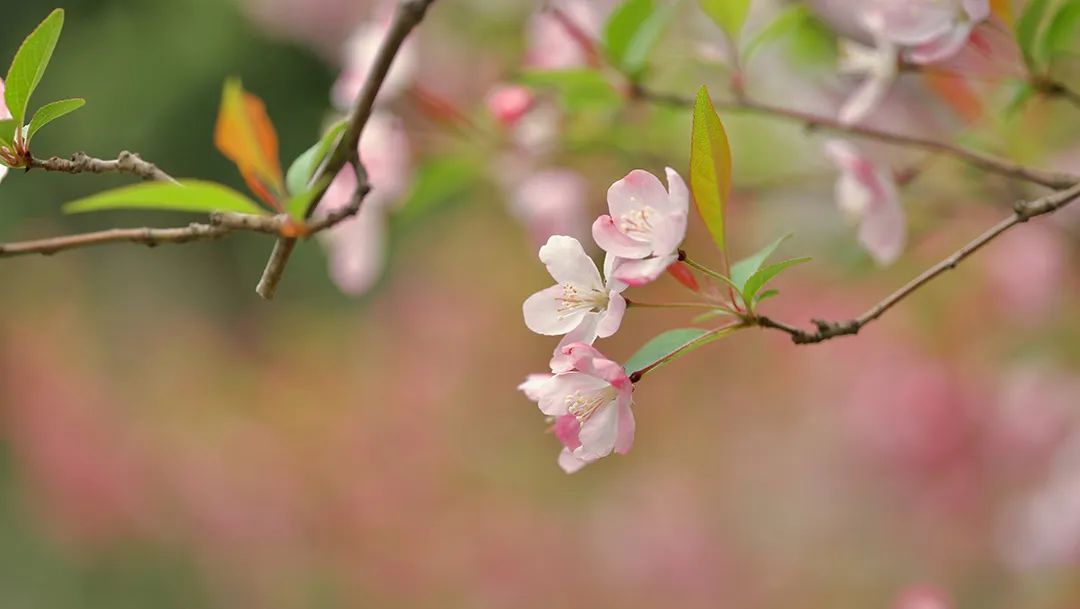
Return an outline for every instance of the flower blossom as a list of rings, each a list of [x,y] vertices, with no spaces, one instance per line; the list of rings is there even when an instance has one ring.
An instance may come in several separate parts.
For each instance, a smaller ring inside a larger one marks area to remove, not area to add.
[[[410,170],[409,147],[403,127],[397,118],[377,111],[369,120],[362,135],[358,150],[372,188],[355,216],[339,223],[329,230],[320,233],[320,239],[329,252],[329,267],[332,280],[346,294],[359,295],[367,291],[380,276],[385,263],[386,217],[393,204],[407,191]],[[324,215],[348,205],[357,187],[355,169],[348,164],[338,174],[330,185],[318,209],[319,214]]]
[[[557,235],[551,237],[539,252],[539,257],[557,283],[530,296],[523,304],[524,321],[529,329],[539,334],[555,336],[573,333],[581,343],[590,343],[597,337],[607,337],[617,332],[626,308],[626,301],[620,294],[628,286],[611,278],[610,269],[613,259],[610,255],[605,262],[606,283],[602,278],[594,262],[589,258],[578,240],[571,237]]]
[[[825,144],[825,154],[841,172],[835,188],[838,205],[848,218],[859,223],[858,238],[860,243],[881,266],[894,262],[902,251],[906,240],[906,221],[900,202],[892,172],[887,168],[878,167],[850,143],[838,140],[831,140]]]
[[[13,118],[4,100],[5,89],[5,85],[2,79],[0,79],[0,120]],[[5,165],[0,165],[0,182],[7,175],[8,169]]]
[[[632,403],[633,383],[619,364],[608,359],[593,347],[583,343],[572,343],[561,349],[572,365],[570,370],[553,376],[530,389],[541,411],[554,419],[553,431],[564,447],[559,455],[558,464],[568,473],[573,473],[588,464],[613,453],[626,454],[630,449],[634,440],[635,422],[631,407]]]
[[[639,286],[653,281],[678,259],[678,249],[686,234],[689,203],[689,192],[683,179],[672,168],[667,168],[668,190],[664,189],[658,178],[643,170],[634,170],[612,185],[608,192],[609,215],[602,215],[593,224],[592,231],[595,242],[609,254],[617,257],[614,267],[614,278],[631,286]]]
[[[511,193],[510,212],[525,225],[537,243],[543,243],[553,235],[582,236],[588,232],[588,219],[585,212],[587,201],[587,186],[583,177],[574,171],[562,168],[551,168],[537,171],[510,185]]]
[[[955,56],[966,46],[976,25],[990,17],[988,0],[873,0],[859,3],[858,19],[862,28],[873,38],[874,47],[868,47],[853,41],[846,41],[840,67],[842,73],[862,75],[866,78],[842,106],[839,115],[841,121],[848,124],[856,123],[868,116],[882,101],[897,77],[900,59],[917,66],[939,63]]]

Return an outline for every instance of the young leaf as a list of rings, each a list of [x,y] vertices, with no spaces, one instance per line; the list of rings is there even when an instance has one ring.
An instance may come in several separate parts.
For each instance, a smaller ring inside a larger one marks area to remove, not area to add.
[[[259,98],[244,90],[239,80],[230,78],[225,84],[214,136],[215,145],[221,153],[235,163],[246,182],[253,192],[273,207],[279,209],[278,200],[284,195],[285,187],[278,156],[278,145],[276,132],[263,103]]]
[[[653,0],[627,0],[613,11],[605,26],[603,35],[605,51],[611,63],[631,77],[638,75],[644,67],[649,53],[657,41],[671,14],[669,6],[657,7]]]
[[[1031,0],[1025,8],[1016,23],[1017,42],[1022,52],[1025,62],[1031,70],[1037,71],[1040,67],[1038,64],[1036,46],[1046,11],[1050,4],[1049,0]]]
[[[290,166],[286,173],[286,185],[290,194],[296,195],[307,191],[311,180],[318,168],[336,144],[348,123],[347,119],[343,119],[330,127],[318,142],[296,158]]]
[[[711,101],[706,87],[702,86],[698,93],[694,108],[690,160],[690,174],[691,190],[699,213],[721,253],[726,252],[725,225],[726,206],[730,194],[732,175],[732,161],[727,135]]]
[[[63,26],[64,12],[61,8],[50,13],[24,41],[16,53],[5,80],[6,88],[4,94],[6,104],[15,121],[21,126],[25,123],[26,111],[29,99],[42,77],[54,51]]]
[[[51,122],[84,106],[86,102],[81,98],[73,98],[50,103],[38,109],[33,116],[30,122],[26,138],[28,144],[33,137],[42,127]]]
[[[626,362],[624,369],[629,374],[639,371],[667,357],[666,364],[702,346],[731,334],[737,328],[734,326],[720,331],[716,330],[708,331],[698,328],[688,328],[669,330],[655,337],[647,343]]]
[[[315,198],[325,192],[326,188],[333,179],[333,176],[325,176],[314,185],[292,196],[285,205],[285,210],[292,218],[302,221],[307,217],[307,211],[315,200]],[[347,167],[347,170],[352,170]]]
[[[737,40],[747,16],[751,0],[699,0],[700,7],[711,19],[725,31],[732,40]]]
[[[780,291],[775,289],[771,289],[760,293],[754,297],[755,304],[770,298],[775,297],[779,295]]]
[[[752,303],[761,288],[778,275],[790,267],[810,261],[809,257],[790,259],[767,266],[754,273],[747,281],[743,289],[742,296],[745,303]]]
[[[588,69],[572,69],[566,70],[525,72],[520,79],[523,84],[533,87],[553,90],[557,93],[561,107],[572,113],[596,107],[607,108],[618,106],[622,101],[620,96],[613,88],[608,80],[599,71]]]
[[[1080,47],[1080,39],[1078,35],[1080,28],[1080,0],[1065,0],[1065,2],[1059,5],[1045,27],[1038,46],[1040,58],[1049,66],[1056,56],[1070,51]]]
[[[77,213],[115,209],[146,209],[195,212],[228,211],[252,214],[266,214],[265,210],[243,194],[217,183],[194,180],[183,180],[179,183],[149,182],[120,188],[100,193],[65,204],[62,209],[67,213]]]
[[[14,136],[18,123],[13,119],[2,119],[0,122],[0,146],[11,148],[12,146]]]
[[[741,293],[749,278],[757,272],[765,262],[787,238],[791,236],[790,234],[779,238],[751,256],[732,264],[730,270],[730,277],[735,288]]]

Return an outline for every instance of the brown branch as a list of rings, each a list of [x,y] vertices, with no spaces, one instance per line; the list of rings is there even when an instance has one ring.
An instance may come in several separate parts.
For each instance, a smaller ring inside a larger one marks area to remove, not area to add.
[[[408,35],[422,20],[433,0],[400,0],[394,13],[393,18],[351,111],[347,129],[327,160],[313,178],[312,183],[319,183],[327,176],[333,178],[349,161],[357,161],[357,149],[362,132],[372,112],[377,95],[397,54]],[[276,243],[255,291],[266,300],[273,298],[296,241],[290,238],[279,238]],[[330,182],[326,181],[321,193],[316,196],[306,214],[309,218],[321,200]]]
[[[28,169],[38,168],[47,171],[73,173],[127,173],[135,175],[147,180],[153,180],[171,182],[176,182],[176,180],[153,164],[142,159],[138,154],[126,151],[122,151],[115,160],[105,160],[91,157],[81,152],[76,153],[69,159],[54,157],[47,159],[31,158]]]
[[[235,232],[253,232],[280,236],[292,223],[286,214],[270,216],[217,211],[209,214],[209,223],[192,223],[185,227],[163,228],[142,227],[138,228],[116,228],[92,232],[41,239],[0,244],[0,258],[15,257],[35,254],[48,255],[75,249],[125,242],[153,247],[164,244],[179,244],[216,239]],[[348,205],[306,225],[303,232],[306,238],[328,229],[359,212],[364,197],[371,188],[363,181]]]
[[[836,337],[857,334],[861,328],[877,319],[890,309],[937,277],[954,268],[962,261],[1012,228],[1035,217],[1055,212],[1080,197],[1080,183],[1032,201],[1020,201],[1014,207],[1013,213],[955,252],[919,275],[856,318],[838,322],[814,319],[812,323],[817,327],[816,331],[806,331],[766,317],[758,317],[751,321],[762,327],[779,330],[790,335],[796,344],[811,344],[823,342]]]
[[[1065,189],[1080,182],[1080,177],[1064,173],[1050,172],[1027,167],[1011,161],[942,141],[895,133],[859,125],[848,125],[836,119],[754,101],[744,97],[735,101],[715,102],[715,108],[732,112],[754,113],[798,122],[810,129],[822,129],[875,140],[894,145],[911,147],[948,155],[990,172],[1012,178],[1021,179],[1053,189]],[[636,96],[647,101],[664,104],[691,107],[694,103],[693,99],[679,95],[652,91],[638,86],[635,91]]]

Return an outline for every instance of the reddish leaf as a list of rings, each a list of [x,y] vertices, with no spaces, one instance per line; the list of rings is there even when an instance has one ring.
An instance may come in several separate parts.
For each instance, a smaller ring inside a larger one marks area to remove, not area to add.
[[[222,154],[235,163],[251,191],[276,210],[281,211],[280,201],[285,193],[283,174],[279,163],[277,135],[263,103],[259,98],[245,91],[238,80],[230,79],[225,84],[214,137],[216,146]]]
[[[692,272],[683,262],[677,262],[667,267],[667,272],[680,283],[689,289],[695,292],[700,292],[700,286]]]

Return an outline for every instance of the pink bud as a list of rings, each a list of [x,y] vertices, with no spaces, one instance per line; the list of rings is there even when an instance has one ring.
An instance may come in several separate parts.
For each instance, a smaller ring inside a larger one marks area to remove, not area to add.
[[[506,127],[513,126],[531,107],[534,101],[534,96],[528,88],[518,85],[498,85],[487,95],[487,104],[489,110],[499,123]]]

